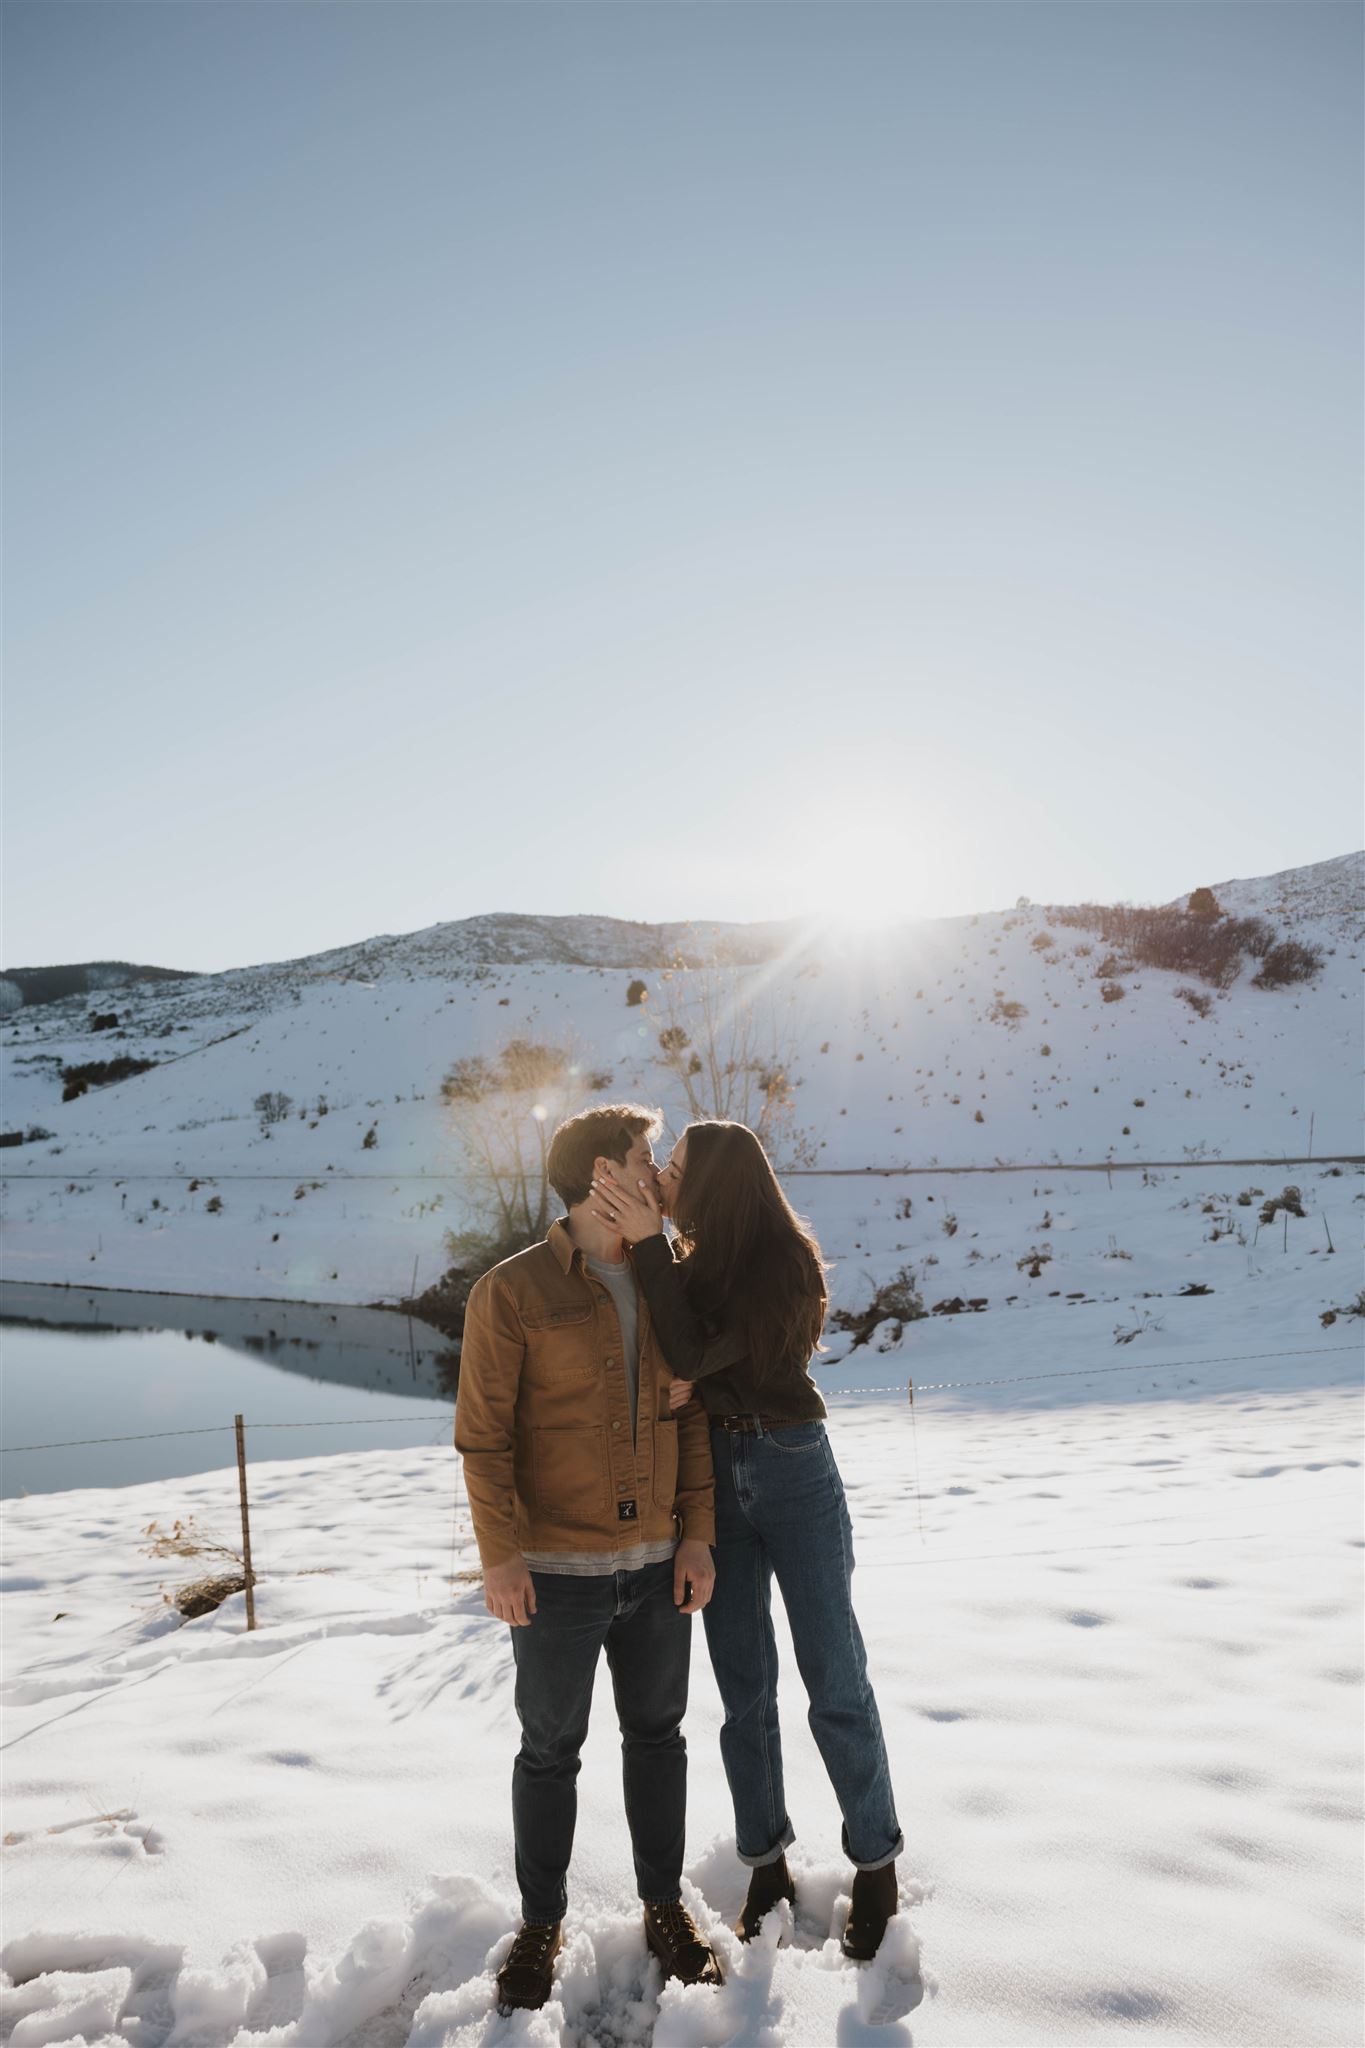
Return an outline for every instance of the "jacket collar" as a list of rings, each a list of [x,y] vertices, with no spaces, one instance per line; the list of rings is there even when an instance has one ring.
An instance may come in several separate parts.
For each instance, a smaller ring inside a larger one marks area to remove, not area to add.
[[[567,1274],[573,1267],[578,1251],[569,1234],[566,1217],[561,1217],[550,1226],[546,1240],[553,1252],[560,1269]]]
[[[575,1246],[570,1236],[566,1217],[561,1217],[551,1224],[545,1241],[551,1249],[561,1270],[566,1274],[572,1270],[577,1259],[581,1265],[582,1255],[579,1247]],[[625,1245],[626,1258],[633,1263],[634,1246]],[[671,1239],[669,1243],[672,1252]]]

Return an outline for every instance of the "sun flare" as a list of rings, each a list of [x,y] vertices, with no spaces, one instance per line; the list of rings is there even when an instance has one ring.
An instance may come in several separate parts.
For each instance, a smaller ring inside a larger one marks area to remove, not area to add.
[[[932,887],[932,874],[910,834],[892,827],[850,827],[841,823],[834,838],[820,846],[817,858],[804,865],[800,878],[800,911],[806,920],[853,939],[865,939],[923,917],[929,912],[927,884]]]

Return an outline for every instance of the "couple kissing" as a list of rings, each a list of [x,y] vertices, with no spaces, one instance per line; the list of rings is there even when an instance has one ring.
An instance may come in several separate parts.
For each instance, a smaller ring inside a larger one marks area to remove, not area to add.
[[[542,1241],[482,1275],[468,1298],[455,1424],[490,1613],[509,1626],[521,1740],[512,1770],[512,1824],[522,1921],[496,1981],[500,2010],[541,2007],[550,1995],[560,1948],[576,1816],[576,1783],[599,1657],[606,1651],[621,1733],[625,1808],[647,1944],[671,1978],[720,1985],[722,1962],[681,1901],[687,1765],[684,1736],[693,1614],[701,1613],[724,1716],[719,1745],[733,1804],[738,1858],[751,1872],[737,1937],[752,1940],[769,1909],[796,1896],[785,1853],[795,1836],[785,1801],[771,1594],[776,1576],[809,1706],[809,1723],[843,1815],[842,1848],[855,1870],[842,1952],[854,1962],[874,1957],[898,1900],[895,1860],[903,1849],[884,1740],[851,1596],[852,1527],[811,1371],[828,1305],[820,1246],[788,1202],[758,1137],[742,1124],[709,1120],[688,1126],[660,1171],[652,1153],[661,1117],[635,1104],[585,1110],[556,1129],[548,1154],[548,1180],[566,1208]]]

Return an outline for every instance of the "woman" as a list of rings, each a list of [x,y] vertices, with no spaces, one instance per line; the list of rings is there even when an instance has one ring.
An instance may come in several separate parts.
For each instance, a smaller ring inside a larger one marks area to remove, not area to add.
[[[771,1585],[776,1574],[809,1702],[809,1722],[843,1813],[843,1848],[856,1867],[842,1951],[858,1962],[874,1957],[898,1900],[895,1859],[902,1849],[882,1731],[851,1599],[852,1535],[844,1491],[824,1427],[826,1410],[808,1370],[828,1305],[819,1245],[788,1203],[758,1137],[742,1124],[707,1120],[687,1127],[656,1184],[596,1181],[597,1215],[634,1247],[634,1263],[673,1381],[674,1410],[698,1393],[709,1415],[716,1477],[716,1586],[703,1620],[725,1715],[720,1744],[735,1811],[738,1854],[752,1874],[737,1933],[750,1941],[771,1906],[796,1896],[784,1853],[794,1837],[784,1798]],[[665,1209],[679,1232],[675,1248],[662,1233]]]

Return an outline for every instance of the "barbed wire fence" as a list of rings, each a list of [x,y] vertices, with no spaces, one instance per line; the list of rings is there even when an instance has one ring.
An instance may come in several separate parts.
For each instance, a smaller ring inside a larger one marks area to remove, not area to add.
[[[907,1379],[903,1388],[894,1383],[822,1388],[833,1399],[874,1397],[887,1401],[905,1401],[911,1423],[913,1476],[919,1539],[926,1544],[919,1460],[918,1407],[923,1395],[1140,1372],[1155,1374],[1224,1365],[1363,1353],[1361,1344],[1293,1347],[1257,1353],[1239,1353],[1171,1360],[1132,1359],[1117,1364],[1055,1369],[1051,1371],[934,1382]],[[250,1517],[245,1444],[247,1428],[254,1437],[264,1432],[337,1428],[438,1425],[427,1446],[433,1448],[441,1435],[453,1431],[454,1407],[388,1415],[263,1421],[248,1425],[240,1413],[229,1423],[0,1447],[0,1458],[52,1451],[215,1435],[235,1438],[248,1630],[255,1628],[254,1595],[256,1576],[251,1560]],[[448,1582],[453,1587],[461,1576],[457,1570],[460,1507],[464,1491],[459,1460],[455,1461]],[[923,1556],[879,1563],[968,1562],[972,1559],[943,1557],[936,1560]],[[408,1573],[410,1566],[364,1572],[365,1578]],[[1059,1548],[1113,1548],[1117,1545],[1059,1546]],[[271,1569],[278,1569],[287,1559],[276,1559]],[[1233,1540],[1232,1538],[1172,1539],[1176,1540]],[[987,1556],[1028,1554],[1011,1551]]]

